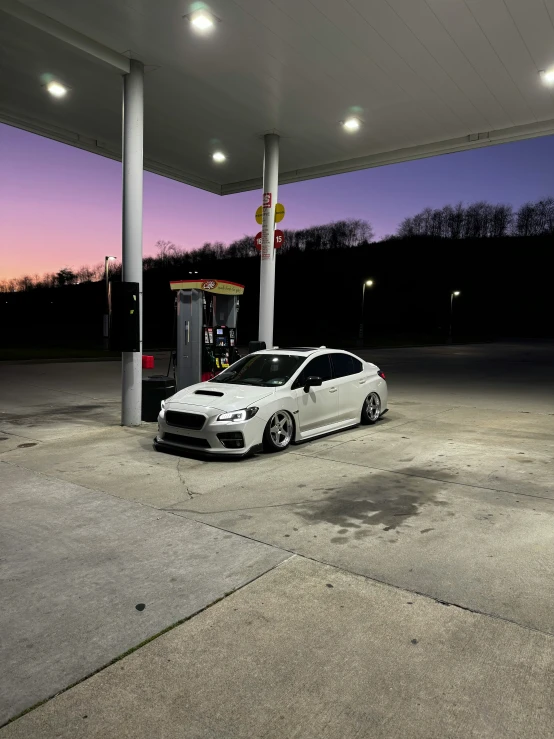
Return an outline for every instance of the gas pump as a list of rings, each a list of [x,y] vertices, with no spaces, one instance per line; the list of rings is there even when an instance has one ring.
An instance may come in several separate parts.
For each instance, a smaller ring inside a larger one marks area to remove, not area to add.
[[[177,349],[176,354],[176,378],[177,390],[208,379],[216,375],[239,358],[237,347],[237,322],[239,306],[239,297],[244,293],[244,286],[237,283],[221,280],[197,280],[172,281],[170,285],[171,289],[177,291],[176,310]]]

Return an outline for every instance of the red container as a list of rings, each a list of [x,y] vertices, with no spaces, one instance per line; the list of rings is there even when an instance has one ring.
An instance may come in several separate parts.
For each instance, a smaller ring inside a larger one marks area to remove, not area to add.
[[[143,355],[142,358],[142,368],[145,369],[154,369],[154,357],[149,355]]]

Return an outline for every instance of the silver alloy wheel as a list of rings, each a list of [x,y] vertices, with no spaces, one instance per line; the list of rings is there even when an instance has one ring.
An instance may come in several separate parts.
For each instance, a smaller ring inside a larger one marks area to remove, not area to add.
[[[375,422],[379,418],[381,410],[381,402],[379,397],[376,393],[372,393],[368,395],[365,401],[365,410],[366,414],[370,421]]]
[[[287,447],[292,439],[293,431],[293,422],[289,413],[285,411],[278,411],[271,417],[269,425],[269,432],[272,440],[276,447],[283,448]]]

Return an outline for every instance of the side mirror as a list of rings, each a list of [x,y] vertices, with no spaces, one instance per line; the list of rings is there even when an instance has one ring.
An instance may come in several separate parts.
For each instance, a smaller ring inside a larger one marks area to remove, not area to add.
[[[304,392],[308,394],[310,387],[321,386],[323,381],[321,377],[315,376],[310,376],[306,378],[304,386]]]

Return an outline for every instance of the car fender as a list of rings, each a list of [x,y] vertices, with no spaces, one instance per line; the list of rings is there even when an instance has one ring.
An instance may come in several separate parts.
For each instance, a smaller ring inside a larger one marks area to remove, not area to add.
[[[295,427],[298,408],[298,401],[289,389],[288,393],[283,391],[283,395],[275,394],[268,403],[264,403],[260,408],[258,412],[258,417],[267,422],[276,411],[283,410],[289,411],[295,421]]]

